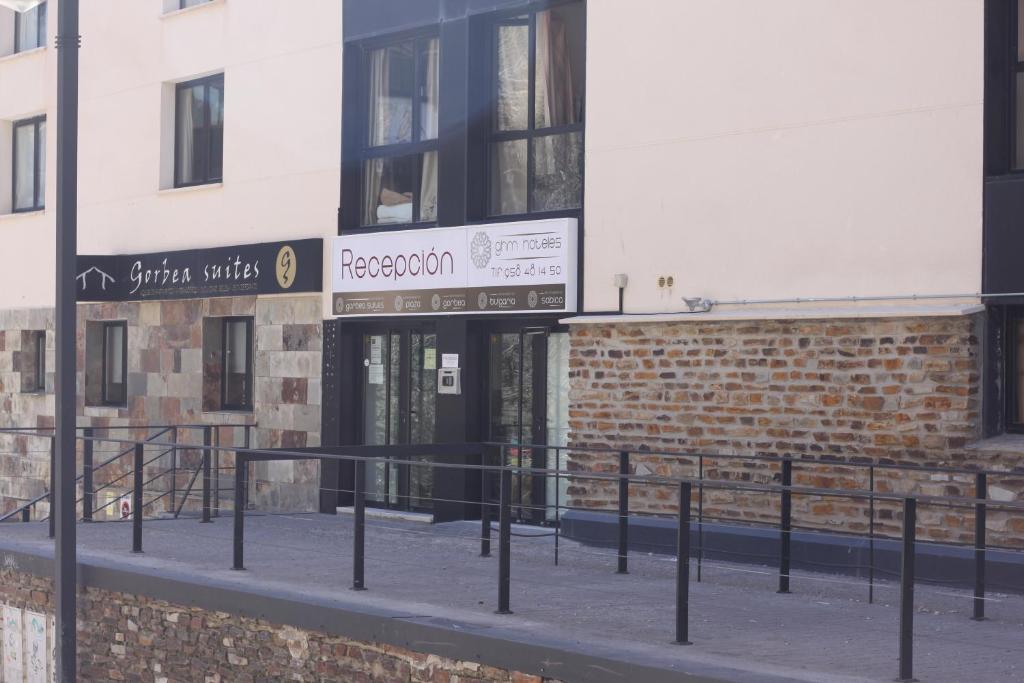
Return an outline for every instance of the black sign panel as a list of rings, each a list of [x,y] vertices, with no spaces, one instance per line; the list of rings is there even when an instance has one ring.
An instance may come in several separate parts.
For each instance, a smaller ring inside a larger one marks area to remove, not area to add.
[[[78,256],[77,300],[84,302],[157,300],[313,292],[322,292],[323,241],[319,238],[293,241],[135,255],[93,256]]]

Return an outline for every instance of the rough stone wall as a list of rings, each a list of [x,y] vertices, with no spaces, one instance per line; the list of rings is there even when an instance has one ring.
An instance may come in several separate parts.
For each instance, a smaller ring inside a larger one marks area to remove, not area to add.
[[[885,463],[1007,469],[1024,464],[1019,455],[975,453],[963,447],[980,436],[981,319],[970,316],[933,318],[650,323],[572,326],[570,362],[570,444],[575,446],[740,456],[769,455],[838,463],[799,463],[794,470],[794,485],[868,489],[868,468],[843,467],[840,463]],[[850,531],[867,531],[869,502],[794,496],[794,524]],[[778,494],[705,490],[705,518],[746,521],[777,521]],[[973,496],[973,477],[877,469],[876,491]],[[938,540],[973,540],[973,517],[968,510],[945,510],[921,505],[918,516],[924,536]],[[704,475],[708,480],[779,482],[779,464],[732,458],[705,458]],[[697,458],[634,455],[633,472],[696,476],[700,465]],[[606,509],[617,503],[615,486],[574,478],[569,490],[573,505]],[[675,512],[678,494],[667,487],[632,486],[631,511]],[[989,512],[991,542],[1018,545],[1024,540],[1024,520]],[[570,455],[570,466],[576,470],[618,471],[614,454],[578,451]],[[897,505],[877,502],[875,520],[880,533],[897,534],[902,526]],[[1007,476],[989,481],[994,499],[1021,499],[1024,477]]]
[[[289,681],[335,681],[353,683],[558,683],[550,679],[381,644],[358,641],[230,614],[174,604],[137,595],[87,588],[79,591],[78,612],[79,679],[85,681],[138,681],[156,683],[247,683]],[[53,615],[52,581],[6,567],[0,570],[0,604]]]
[[[97,435],[128,435],[124,431],[108,432],[104,429],[137,424],[179,424],[258,425],[251,433],[251,446],[261,448],[313,447],[320,443],[322,325],[320,295],[289,297],[232,297],[190,300],[81,304],[78,308],[78,401],[79,425],[95,427]],[[54,410],[52,387],[53,310],[0,311],[0,402],[6,409],[1,426],[52,426]],[[204,317],[253,316],[255,341],[253,411],[204,411],[203,348]],[[128,401],[125,407],[85,405],[86,362],[96,356],[86,347],[89,321],[127,320]],[[316,510],[319,468],[314,461],[254,464],[250,501],[262,510]],[[0,510],[13,508],[15,499],[27,499],[43,492],[48,478],[48,453],[43,439],[0,436]],[[17,359],[23,329],[48,329],[48,392],[44,395],[21,394]],[[129,471],[131,458],[126,457],[97,475],[98,486]],[[218,430],[221,445],[244,444],[244,428],[227,426]],[[114,443],[97,443],[93,460],[98,463],[122,449]],[[201,444],[201,430],[181,430],[179,442]],[[169,456],[151,464],[146,478],[170,466]],[[198,462],[198,452],[182,453],[182,464],[194,467]],[[108,492],[118,496],[127,490],[127,478]],[[168,488],[169,476],[151,484],[150,489]],[[230,454],[223,454],[218,465],[226,468],[234,462]],[[224,471],[220,486],[230,488],[230,474]],[[190,476],[183,472],[178,479],[179,489],[186,485]],[[146,438],[149,429],[130,434],[131,438]]]

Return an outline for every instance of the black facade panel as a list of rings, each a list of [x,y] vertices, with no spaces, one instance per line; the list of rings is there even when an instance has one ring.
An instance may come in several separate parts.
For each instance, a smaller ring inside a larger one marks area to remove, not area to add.
[[[985,183],[984,218],[984,258],[983,291],[987,294],[1024,292],[1024,268],[1021,263],[1024,252],[1024,176],[1017,175],[990,180]]]

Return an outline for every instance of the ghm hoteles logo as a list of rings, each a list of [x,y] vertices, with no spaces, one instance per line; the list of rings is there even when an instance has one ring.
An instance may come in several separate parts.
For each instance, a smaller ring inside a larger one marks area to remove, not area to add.
[[[484,232],[480,231],[475,234],[470,243],[470,257],[474,265],[478,269],[484,268],[489,264],[492,254],[492,245],[490,237]]]

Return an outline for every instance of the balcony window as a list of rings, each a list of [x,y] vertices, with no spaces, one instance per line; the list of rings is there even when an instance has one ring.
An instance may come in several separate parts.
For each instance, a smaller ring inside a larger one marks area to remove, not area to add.
[[[14,212],[36,211],[44,208],[45,190],[46,136],[46,121],[44,116],[16,122],[13,126],[13,208]]]
[[[45,46],[46,42],[47,3],[43,2],[35,7],[24,12],[15,13],[15,28],[14,53],[22,52]]]
[[[223,177],[224,75],[220,74],[179,84],[176,89],[175,110],[175,187],[181,187],[221,182]]]

